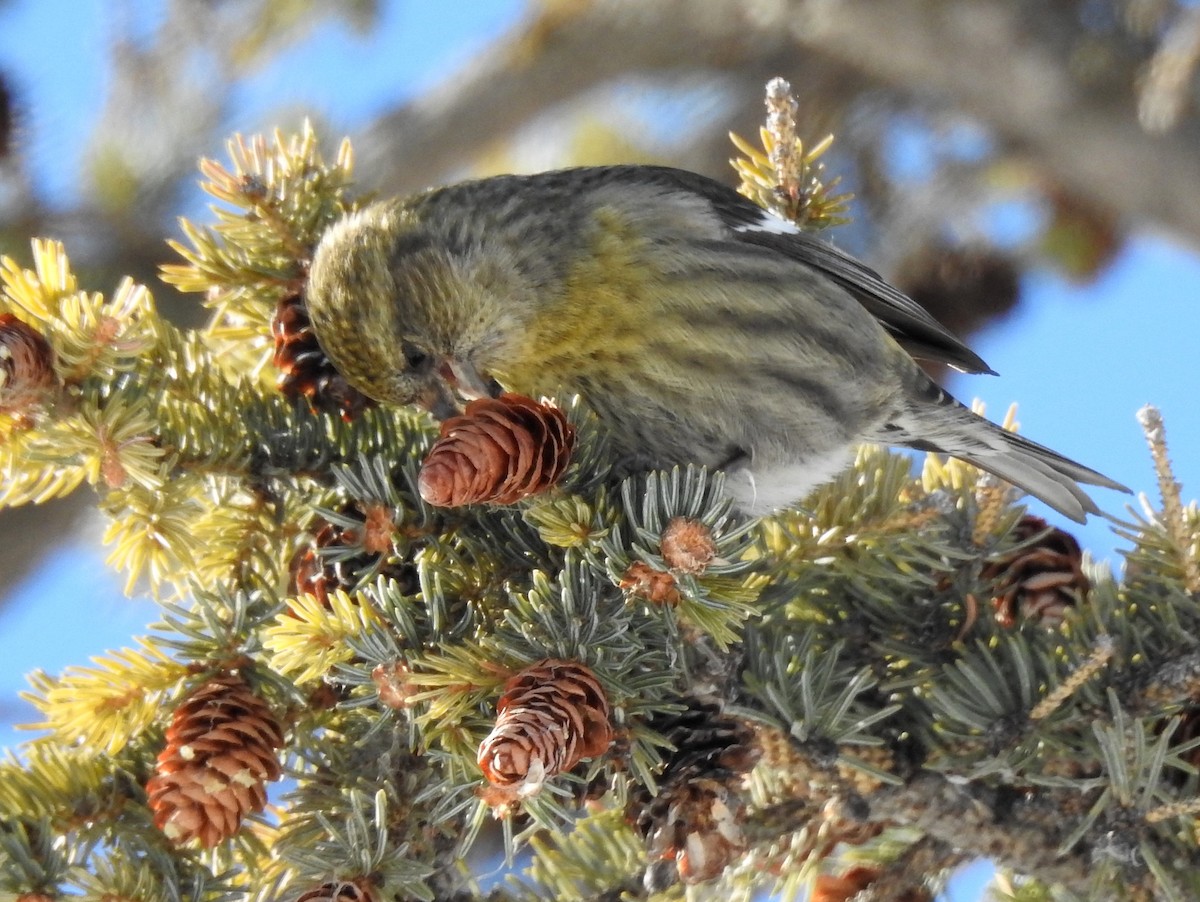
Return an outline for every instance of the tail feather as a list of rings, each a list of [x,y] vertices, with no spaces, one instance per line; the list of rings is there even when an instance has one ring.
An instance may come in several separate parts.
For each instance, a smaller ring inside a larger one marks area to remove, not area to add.
[[[916,403],[895,423],[905,435],[898,443],[922,449],[939,451],[964,460],[1018,487],[1072,520],[1084,523],[1087,514],[1099,514],[1100,510],[1088,494],[1080,487],[1080,483],[1129,492],[1128,488],[1096,471],[1067,458],[1047,447],[1001,428],[968,410],[943,392],[939,392],[936,404]],[[894,432],[889,439],[897,441]]]
[[[1072,520],[1084,523],[1087,514],[1099,514],[1099,509],[1093,500],[1079,485],[1080,481],[1090,484],[1101,484],[1094,478],[1083,478],[1080,473],[1092,475],[1114,487],[1115,485],[1098,474],[1043,447],[1030,442],[1022,445],[1015,444],[1008,450],[1000,453],[963,456],[966,460],[1029,493]]]

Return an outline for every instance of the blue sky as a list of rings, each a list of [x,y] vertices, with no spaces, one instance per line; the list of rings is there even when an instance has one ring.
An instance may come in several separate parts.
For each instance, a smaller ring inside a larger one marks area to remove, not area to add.
[[[481,0],[467,4],[383,0],[379,27],[364,37],[333,19],[253,73],[231,98],[227,132],[250,133],[280,125],[270,115],[280,109],[317,113],[339,132],[348,133],[400,99],[418,94],[466,61],[498,31],[518,18],[525,6],[518,0]],[[120,28],[129,27],[143,34],[151,34],[163,15],[164,0],[13,0],[0,6],[0,64],[35,104],[23,138],[39,180],[53,198],[73,196],[77,189],[78,160],[109,87],[108,47]],[[197,148],[197,154],[221,155],[223,147]],[[116,17],[115,9],[129,11]]]
[[[1156,498],[1154,475],[1134,413],[1148,401],[1163,409],[1177,471],[1187,498],[1200,496],[1200,433],[1195,356],[1200,344],[1200,266],[1195,253],[1158,234],[1139,234],[1098,282],[1078,287],[1049,274],[1034,273],[1025,280],[1026,300],[1017,314],[974,338],[972,344],[1001,376],[962,378],[952,388],[963,401],[981,397],[994,417],[1001,417],[1010,402],[1019,401],[1022,432]],[[353,134],[378,111],[437,82],[522,10],[518,0],[486,0],[469,3],[414,2],[385,2],[382,26],[366,39],[340,27],[322,28],[261,71],[234,97],[228,131],[252,132],[275,125],[263,117],[277,108],[314,111],[338,133]],[[106,45],[114,37],[109,0],[15,0],[0,8],[0,64],[34,108],[21,130],[36,176],[55,199],[67,200],[78,191],[78,161],[106,88]],[[122,598],[119,582],[104,565],[98,534],[68,544],[22,586],[17,601],[0,610],[0,747],[17,741],[10,724],[33,714],[15,700],[27,671],[38,666],[53,672],[129,642],[156,614],[149,601]],[[1103,521],[1095,519],[1085,527],[1068,526],[1100,559],[1112,559],[1120,544]],[[152,29],[162,0],[138,0],[122,5],[133,13],[122,20]],[[1096,496],[1102,507],[1120,516],[1131,499],[1103,491]],[[949,897],[964,902],[978,894],[964,885]],[[198,154],[221,155],[219,147],[195,148]]]

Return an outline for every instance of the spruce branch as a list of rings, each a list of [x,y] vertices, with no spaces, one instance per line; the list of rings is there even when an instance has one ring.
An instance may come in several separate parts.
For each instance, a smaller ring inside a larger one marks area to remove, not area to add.
[[[1056,883],[1084,898],[1089,898],[1091,883],[1088,860],[1082,857],[1061,856],[1059,850],[1064,836],[1059,812],[1050,800],[1012,800],[978,785],[960,786],[941,776],[926,772],[902,786],[883,790],[871,803],[872,815],[917,827],[925,833],[954,847],[964,847],[1026,873],[1037,873],[1040,879]]]
[[[1089,681],[1111,660],[1115,653],[1115,646],[1109,637],[1101,636],[1097,642],[1093,654],[1086,660],[1058,686],[1032,709],[1029,714],[1030,720],[1035,722],[1043,720],[1050,716],[1083,685]]]
[[[44,721],[25,725],[26,729],[48,730],[70,742],[78,742],[112,755],[119,753],[133,735],[151,727],[157,720],[164,695],[186,675],[186,668],[168,658],[160,648],[143,638],[136,648],[122,649],[94,659],[92,667],[70,667],[58,678],[38,672],[29,678],[34,691],[22,694],[46,717]]]
[[[315,342],[302,317],[308,254],[324,228],[355,205],[348,144],[327,162],[307,126],[300,135],[234,140],[229,163],[204,163],[214,222],[188,225],[171,280],[205,297],[214,317],[205,329],[181,330],[160,319],[148,292],[124,281],[107,297],[81,289],[60,245],[36,244],[31,268],[1,263],[0,322],[16,380],[0,384],[0,501],[29,504],[90,484],[109,519],[112,564],[157,597],[160,621],[133,647],[32,682],[42,735],[0,765],[0,893],[148,894],[167,899],[479,898],[483,894],[465,856],[492,819],[478,753],[505,711],[519,706],[542,763],[501,823],[507,860],[532,847],[533,865],[496,896],[649,897],[682,880],[742,899],[767,884],[793,892],[823,877],[915,886],[932,886],[962,856],[988,855],[1057,892],[1084,895],[1100,886],[1178,898],[1195,891],[1196,663],[1200,602],[1191,586],[1196,518],[1165,480],[1163,512],[1120,527],[1131,543],[1123,581],[1086,563],[1070,536],[1035,525],[1007,491],[963,464],[929,458],[916,476],[910,459],[873,447],[797,509],[752,522],[732,513],[718,473],[695,467],[643,474],[615,457],[585,398],[558,401],[576,442],[552,489],[503,505],[433,508],[420,496],[420,466],[434,439],[431,421],[411,411],[343,404],[328,367],[307,368]],[[235,790],[198,808],[174,796],[173,839],[154,823],[148,799],[163,807],[163,782],[151,783],[156,759],[182,765],[196,751],[163,735],[200,686],[217,681],[251,713],[230,719],[209,764],[257,762],[270,817],[254,815]],[[798,203],[821,187],[815,151],[801,147],[787,90],[773,86],[772,143],[752,157],[753,170]],[[266,787],[277,740],[286,786]],[[510,681],[533,672],[529,696],[518,706]],[[559,744],[558,728],[579,731],[573,750]]]
[[[1181,501],[1181,487],[1174,477],[1167,449],[1164,422],[1158,409],[1148,404],[1139,411],[1138,416],[1151,451],[1162,502],[1162,522],[1174,545],[1183,574],[1185,588],[1191,593],[1200,593],[1200,531],[1196,528],[1199,522],[1194,505],[1187,510]]]
[[[831,134],[807,149],[797,133],[796,113],[797,102],[787,81],[777,77],[768,82],[766,89],[767,122],[759,132],[763,150],[756,149],[747,141],[731,132],[730,138],[742,156],[730,162],[742,180],[739,189],[747,197],[799,228],[822,229],[846,222],[845,210],[853,195],[833,193],[841,178],[825,181],[823,177],[824,163],[819,160],[834,142]]]

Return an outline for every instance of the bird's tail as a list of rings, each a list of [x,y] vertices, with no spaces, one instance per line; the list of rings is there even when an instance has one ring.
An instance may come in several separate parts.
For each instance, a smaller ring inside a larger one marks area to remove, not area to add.
[[[1094,470],[1065,457],[1049,448],[1006,430],[975,414],[930,383],[927,393],[906,408],[895,420],[887,441],[921,450],[943,453],[962,459],[1018,487],[1072,520],[1084,522],[1088,513],[1097,514],[1101,511],[1081,487],[1080,483],[1129,492],[1128,488]]]

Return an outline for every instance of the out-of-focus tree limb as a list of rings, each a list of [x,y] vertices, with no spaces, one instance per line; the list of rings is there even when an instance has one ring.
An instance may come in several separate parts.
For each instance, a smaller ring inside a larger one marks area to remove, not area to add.
[[[1089,195],[1130,219],[1156,223],[1200,243],[1200,209],[1189,200],[1200,186],[1200,130],[1192,118],[1167,135],[1148,135],[1138,124],[1133,61],[1121,58],[1103,78],[1079,79],[1076,58],[1064,47],[1064,18],[1003,0],[898,0],[884,5],[870,0],[780,0],[773,2],[658,0],[597,0],[532,18],[452,78],[413,103],[379,119],[363,141],[364,171],[374,172],[385,190],[400,190],[433,182],[448,168],[464,164],[482,145],[527,123],[539,115],[616,77],[683,77],[709,71],[732,73],[747,85],[759,85],[776,73],[788,77],[801,95],[808,90],[804,73],[818,61],[851,79],[855,93],[867,84],[932,105],[949,105],[981,122],[1066,186]]]
[[[795,28],[797,39],[897,89],[920,90],[937,95],[979,119],[1026,152],[1065,185],[1106,204],[1130,218],[1157,223],[1185,236],[1192,243],[1200,241],[1200,208],[1187,195],[1200,184],[1200,130],[1193,118],[1168,135],[1149,135],[1139,126],[1133,77],[1116,91],[1107,78],[1090,87],[1072,75],[1072,59],[1062,56],[1056,36],[1039,33],[1039,17],[1028,14],[1023,5],[1002,0],[960,0],[933,3],[909,0],[881,4],[865,0],[836,0],[828,14],[814,17],[809,28]]]
[[[807,91],[821,90],[821,105],[837,109],[866,86],[847,66],[808,65],[785,28],[758,21],[752,12],[756,4],[717,0],[700,4],[670,0],[648,3],[635,0],[598,0],[532,17],[442,85],[378,120],[359,142],[362,172],[388,191],[411,190],[437,181],[446,171],[465,164],[484,147],[563,104],[583,97],[612,81],[645,78],[684,83],[718,75],[747,96],[758,97],[766,80],[782,72]]]

